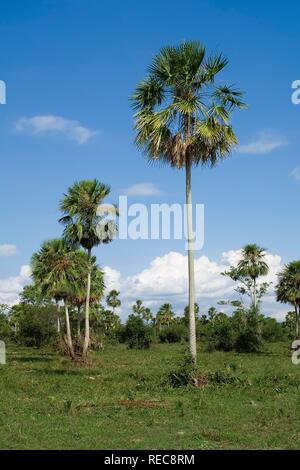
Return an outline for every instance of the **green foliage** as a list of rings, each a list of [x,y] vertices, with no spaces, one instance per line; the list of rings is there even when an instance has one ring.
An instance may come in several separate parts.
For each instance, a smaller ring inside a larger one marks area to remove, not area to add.
[[[266,252],[264,249],[255,244],[247,244],[242,250],[240,259],[237,266],[231,266],[229,270],[222,273],[222,275],[228,276],[234,281],[238,283],[238,285],[235,290],[241,295],[248,295],[251,299],[252,306],[256,308],[259,302],[269,287],[269,283],[265,282],[258,283],[258,278],[261,276],[265,276],[268,274],[269,268],[265,260]]]
[[[255,352],[261,350],[263,337],[262,333],[264,321],[262,316],[258,314],[258,309],[253,307],[247,310],[239,305],[232,315],[228,317],[224,312],[219,312],[214,308],[209,310],[209,317],[205,321],[203,325],[203,329],[205,333],[204,337],[208,342],[206,350],[211,351],[217,350],[222,351]],[[271,339],[271,333],[268,337],[266,326],[265,335],[267,340]],[[282,331],[282,327],[275,322],[278,326],[276,331]]]
[[[20,304],[13,307],[11,313],[12,319],[14,322],[16,328],[15,337],[16,341],[21,344],[28,347],[35,347],[40,348],[47,345],[52,345],[57,341],[56,322],[56,308],[53,306],[37,306],[26,304]]]
[[[9,307],[8,306],[4,304],[0,304],[0,340],[6,340],[11,338],[13,332],[12,331],[11,324],[10,326],[8,315],[9,311]]]
[[[114,289],[113,288],[108,294],[106,298],[106,302],[109,307],[113,308],[113,310],[121,306],[121,302],[119,298],[120,292]]]
[[[157,326],[160,332],[161,328],[168,327],[171,325],[174,320],[175,314],[172,309],[172,305],[168,303],[164,303],[159,309],[156,315],[155,322],[156,326]]]
[[[235,343],[235,350],[238,352],[251,353],[260,351],[262,347],[262,334],[261,323],[262,319],[258,313],[258,309],[253,307],[247,312],[246,321],[243,328],[242,328],[237,337]]]
[[[60,222],[65,225],[64,236],[72,244],[79,244],[90,252],[94,246],[112,241],[116,228],[114,222],[107,217],[107,209],[101,213],[99,211],[99,206],[110,193],[110,187],[95,179],[93,180],[84,180],[74,183],[68,190],[60,204],[60,208],[63,214]],[[116,210],[113,215],[116,215]]]
[[[186,41],[175,47],[170,46],[162,48],[158,55],[154,58],[150,67],[148,76],[138,84],[132,98],[135,113],[136,144],[153,161],[158,160],[169,164],[174,167],[183,168],[191,163],[213,165],[220,159],[228,155],[232,147],[238,143],[232,127],[229,123],[232,110],[237,107],[244,107],[241,92],[225,85],[219,87],[215,86],[215,79],[219,72],[227,65],[228,61],[220,55],[207,57],[205,49],[198,41]]]
[[[283,325],[279,323],[273,318],[268,318],[268,317],[263,319],[262,324],[262,337],[265,341],[270,342],[276,342],[284,340],[286,333]]]
[[[161,330],[158,334],[158,335],[160,342],[165,343],[175,343],[180,342],[184,340],[187,340],[188,332],[186,326],[183,325],[177,322],[173,322],[169,327],[166,327]]]
[[[128,319],[122,332],[122,338],[127,344],[130,349],[145,349],[149,348],[152,342],[153,338],[153,329],[148,325],[146,325],[142,318],[138,316],[131,314]]]
[[[195,385],[196,380],[199,372],[197,367],[194,362],[191,355],[190,355],[189,351],[186,351],[178,366],[172,371],[168,374],[167,379],[168,383],[174,388],[191,385]]]

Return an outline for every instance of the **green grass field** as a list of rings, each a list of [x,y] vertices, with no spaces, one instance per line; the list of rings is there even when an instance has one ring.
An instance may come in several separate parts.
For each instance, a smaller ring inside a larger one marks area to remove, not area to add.
[[[150,350],[142,351],[127,350],[124,345],[108,346],[104,351],[90,354],[94,365],[86,366],[73,364],[67,359],[51,353],[11,345],[8,349],[8,364],[0,367],[1,394],[0,413],[0,449],[9,449],[300,449],[299,433],[300,429],[300,367],[292,364],[287,343],[268,346],[267,352],[261,354],[199,353],[199,363],[203,371],[219,371],[220,383],[211,383],[200,388],[184,387],[175,389],[170,387],[165,379],[168,373],[176,367],[185,347],[181,345],[154,345]],[[233,383],[222,383],[222,377],[230,377]]]

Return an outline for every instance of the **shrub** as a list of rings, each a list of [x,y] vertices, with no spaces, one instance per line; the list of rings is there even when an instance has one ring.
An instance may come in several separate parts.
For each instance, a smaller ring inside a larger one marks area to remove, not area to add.
[[[187,330],[184,325],[175,323],[170,326],[163,329],[163,330],[159,332],[159,338],[160,342],[165,343],[177,343],[183,341],[181,340],[186,340],[187,334]]]
[[[229,351],[234,348],[235,338],[235,334],[232,323],[231,319],[225,316],[221,321],[217,321],[214,328],[213,335],[213,343],[216,350]]]
[[[195,385],[197,380],[198,372],[196,365],[195,365],[189,352],[186,352],[182,360],[177,368],[173,371],[168,374],[168,381],[172,387],[178,387],[190,385]]]
[[[262,345],[262,338],[259,332],[249,327],[248,327],[240,333],[237,338],[235,344],[235,350],[238,352],[250,353],[257,352],[261,349]]]
[[[17,313],[17,323],[16,340],[25,346],[39,348],[46,345],[54,344],[57,340],[56,323],[56,310],[54,306],[43,307],[30,305],[21,304],[15,307]]]
[[[284,339],[285,333],[284,329],[281,324],[277,322],[274,318],[265,318],[263,322],[262,329],[262,335],[263,339],[269,342],[275,342]]]
[[[5,314],[1,313],[0,314],[0,340],[6,340],[10,338],[12,334],[12,332],[11,328],[9,324],[8,318]]]
[[[132,314],[133,315],[129,315],[128,319],[122,332],[123,341],[127,343],[130,349],[145,349],[149,348],[153,340],[153,330],[151,326],[145,324],[142,318]]]

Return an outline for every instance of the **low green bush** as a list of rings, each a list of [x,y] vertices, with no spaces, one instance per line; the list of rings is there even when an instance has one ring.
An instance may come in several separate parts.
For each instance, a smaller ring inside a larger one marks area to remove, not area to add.
[[[142,318],[132,314],[133,315],[129,315],[128,319],[122,332],[122,337],[123,341],[127,344],[130,349],[145,349],[149,348],[153,340],[153,328],[145,323]]]

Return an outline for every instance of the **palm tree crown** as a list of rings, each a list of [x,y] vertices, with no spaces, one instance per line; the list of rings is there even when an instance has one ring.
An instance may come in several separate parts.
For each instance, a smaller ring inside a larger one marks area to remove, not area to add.
[[[264,276],[268,274],[269,269],[268,265],[265,260],[266,253],[265,249],[260,247],[256,244],[247,244],[242,250],[241,255],[241,259],[238,264],[238,270],[246,276],[248,276],[252,279],[256,279],[260,276]]]
[[[149,69],[149,74],[147,78],[139,83],[132,98],[136,116],[135,127],[137,131],[136,143],[150,159],[159,160],[178,168],[185,167],[188,159],[190,163],[199,164],[215,164],[218,158],[222,158],[229,153],[233,145],[237,144],[237,140],[233,130],[229,123],[231,111],[236,107],[245,107],[241,100],[242,92],[225,85],[218,87],[214,86],[214,81],[217,74],[227,65],[228,61],[220,55],[206,57],[205,49],[198,42],[190,41],[175,47],[164,47],[154,59]]]
[[[277,300],[284,303],[291,303],[295,305],[300,305],[300,261],[295,261],[286,265],[282,271],[278,275],[278,283],[276,287]]]
[[[59,221],[65,225],[64,235],[66,239],[73,243],[78,243],[90,252],[94,246],[111,241],[110,225],[103,215],[99,215],[99,206],[102,202],[104,198],[108,196],[111,188],[95,179],[93,180],[84,180],[74,183],[68,190],[60,204],[60,208],[64,215]]]

